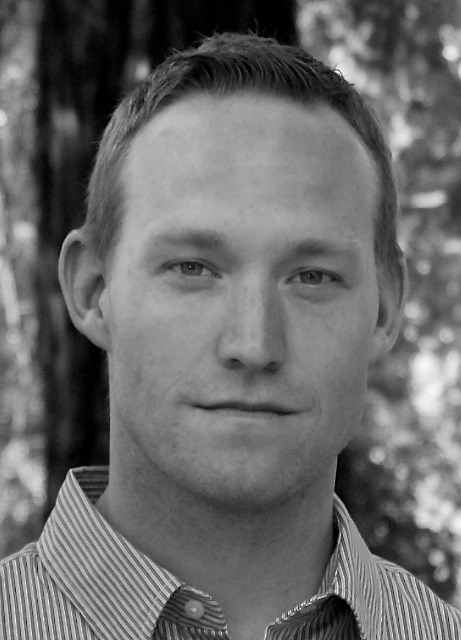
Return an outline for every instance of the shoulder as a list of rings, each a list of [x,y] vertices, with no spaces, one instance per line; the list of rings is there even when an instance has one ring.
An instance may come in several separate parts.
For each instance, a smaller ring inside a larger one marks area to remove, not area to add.
[[[63,590],[42,561],[39,544],[31,543],[18,552],[0,561],[0,640],[63,640],[64,636],[67,640],[95,640],[96,636],[91,626],[75,604],[69,593]]]
[[[0,611],[4,612],[6,610],[16,606],[23,607],[27,595],[30,591],[31,586],[35,585],[39,579],[41,564],[38,558],[37,547],[36,543],[30,543],[21,550],[14,554],[0,561]]]
[[[30,568],[36,564],[38,559],[37,546],[37,542],[32,542],[19,551],[1,560],[0,561],[0,584],[5,585],[16,576],[23,575],[24,570]]]
[[[409,637],[421,640],[440,638],[447,640],[461,640],[461,612],[442,600],[428,587],[412,574],[401,567],[393,563],[374,556],[381,582],[384,608],[383,620],[387,629],[387,637]]]
[[[40,559],[36,543],[31,543],[18,552],[0,561],[0,638],[7,640],[26,640],[30,639],[39,640],[58,640],[58,625],[52,625],[56,600],[55,588]]]

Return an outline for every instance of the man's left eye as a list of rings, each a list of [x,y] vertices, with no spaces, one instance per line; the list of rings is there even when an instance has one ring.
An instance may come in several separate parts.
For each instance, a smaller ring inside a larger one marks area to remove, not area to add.
[[[334,276],[330,274],[320,270],[313,269],[309,269],[301,272],[297,274],[294,278],[299,278],[299,281],[304,284],[315,285],[325,284],[331,282],[335,280]]]

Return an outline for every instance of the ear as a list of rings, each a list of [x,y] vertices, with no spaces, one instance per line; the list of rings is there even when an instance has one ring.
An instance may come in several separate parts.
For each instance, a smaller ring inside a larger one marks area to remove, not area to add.
[[[370,357],[370,363],[376,362],[389,352],[393,346],[397,338],[401,326],[404,309],[408,294],[408,277],[405,259],[402,254],[399,260],[399,263],[394,275],[380,271],[378,275],[379,281],[379,306],[378,317],[374,335]]]
[[[105,281],[103,265],[87,244],[81,230],[77,229],[71,232],[66,238],[62,247],[59,262],[59,278],[65,301],[71,319],[76,328],[97,346],[110,352],[110,344],[108,294]]]

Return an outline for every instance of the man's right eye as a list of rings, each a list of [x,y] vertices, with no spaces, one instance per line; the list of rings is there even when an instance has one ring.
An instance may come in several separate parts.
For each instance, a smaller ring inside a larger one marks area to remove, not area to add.
[[[167,270],[186,276],[195,277],[205,276],[210,277],[210,276],[217,277],[214,273],[202,263],[197,261],[183,261],[167,265]]]

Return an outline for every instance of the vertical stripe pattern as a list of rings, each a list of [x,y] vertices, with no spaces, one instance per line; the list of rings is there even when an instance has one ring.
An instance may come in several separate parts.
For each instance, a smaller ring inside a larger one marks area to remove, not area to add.
[[[112,529],[93,506],[108,484],[108,470],[102,467],[71,470],[62,487],[55,507],[38,541],[0,562],[0,640],[229,640],[224,612],[212,596],[183,583],[173,575],[138,551],[122,536]],[[274,620],[267,627],[264,640],[461,640],[461,614],[441,600],[413,576],[401,568],[371,555],[341,501],[335,497],[335,521],[337,544],[317,595]]]

